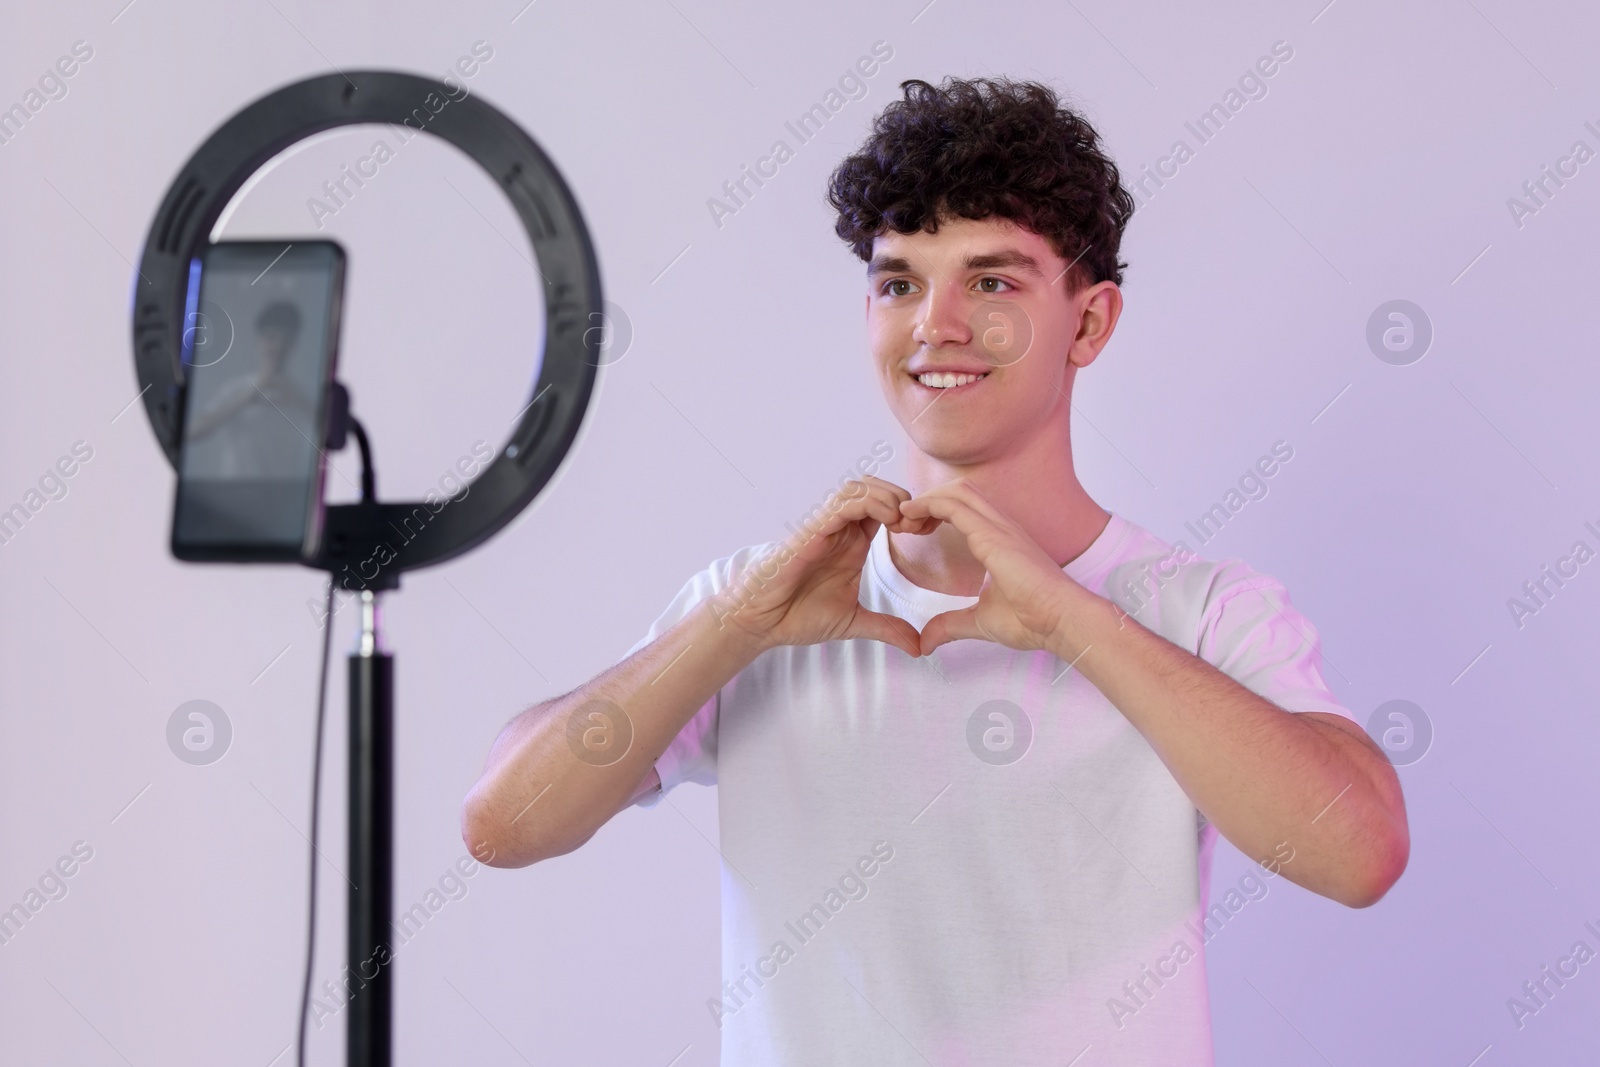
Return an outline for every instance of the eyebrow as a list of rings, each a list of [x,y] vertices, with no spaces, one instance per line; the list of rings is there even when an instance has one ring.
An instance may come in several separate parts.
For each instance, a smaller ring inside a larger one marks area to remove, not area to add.
[[[911,269],[909,261],[902,257],[882,255],[873,256],[868,265],[867,272],[868,277],[885,273],[898,273],[909,272]]]
[[[978,270],[1012,268],[1033,276],[1044,277],[1038,262],[1032,256],[1015,249],[1006,249],[998,252],[970,254],[962,261],[963,270]],[[868,277],[888,273],[903,273],[912,271],[911,263],[902,256],[877,255],[869,262],[867,273]]]

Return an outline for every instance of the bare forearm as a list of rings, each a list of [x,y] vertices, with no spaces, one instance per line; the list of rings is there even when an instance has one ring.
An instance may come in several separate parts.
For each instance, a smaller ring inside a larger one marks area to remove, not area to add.
[[[504,729],[492,749],[482,775],[462,806],[463,835],[472,844],[486,843],[494,849],[494,866],[522,866],[576,849],[625,804],[667,746],[694,715],[719,689],[760,652],[758,645],[732,629],[721,627],[704,604],[652,643],[574,691],[523,712]],[[631,731],[631,739],[620,757],[606,747]]]
[[[1347,721],[1314,713],[1289,713],[1260,697],[1209,664],[1150,631],[1109,602],[1084,590],[1080,605],[1062,627],[1053,651],[1081,671],[1141,732],[1187,794],[1221,834],[1255,860],[1282,859],[1285,842],[1294,858],[1280,869],[1287,878],[1311,890],[1353,906],[1365,906],[1380,897],[1404,867],[1408,843],[1403,805],[1395,772],[1383,755]]]

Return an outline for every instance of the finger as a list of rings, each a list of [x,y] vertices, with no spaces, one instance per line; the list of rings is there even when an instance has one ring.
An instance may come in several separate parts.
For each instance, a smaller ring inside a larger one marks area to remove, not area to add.
[[[894,532],[916,535],[925,535],[931,533],[941,525],[943,520],[926,513],[926,508],[911,509],[914,499],[900,500],[898,507],[899,520],[888,527]],[[909,513],[915,509],[915,514]]]
[[[884,502],[890,510],[890,517],[886,523],[890,529],[898,531],[906,522],[900,510],[902,504],[912,498],[908,491],[891,483],[884,482],[880,479],[870,479],[873,494]]]
[[[908,519],[919,520],[931,518],[948,522],[968,537],[981,530],[995,528],[997,524],[966,501],[953,494],[939,492],[935,490],[917,497],[900,505],[900,513]]]
[[[863,480],[882,492],[887,501],[898,510],[901,504],[912,499],[913,495],[906,489],[896,484],[877,477],[868,475],[863,477]],[[924,529],[916,522],[907,521],[897,516],[897,520],[888,524],[891,531],[907,533],[926,533],[931,531],[936,522]]]
[[[895,532],[916,535],[925,535],[931,533],[942,524],[943,520],[929,516],[918,518],[913,518],[902,515],[899,521],[889,528]]]
[[[802,544],[834,534],[849,524],[869,517],[888,524],[899,523],[898,501],[888,490],[853,481],[849,486],[835,493],[808,518],[794,535],[794,539]]]
[[[994,524],[1002,527],[1014,525],[1008,516],[995,506],[970,479],[960,478],[931,488],[914,499],[934,500],[939,499],[952,499],[963,503]]]
[[[891,523],[899,521],[899,506],[904,496],[904,491],[893,485],[877,479],[869,478],[850,482],[834,498],[842,503],[846,501],[868,503],[866,512],[882,521]]]
[[[927,655],[945,643],[960,639],[985,639],[985,635],[979,630],[976,619],[976,606],[942,613],[933,616],[923,628],[920,639],[921,655]]]
[[[897,502],[911,499],[913,495],[906,489],[894,483],[872,475],[864,475],[861,480],[874,486],[887,490]]]
[[[993,503],[971,479],[963,477],[940,487],[946,493],[964,501],[980,513],[998,525],[1011,525],[1011,518]]]
[[[892,645],[914,657],[922,655],[918,631],[902,618],[858,608],[842,639],[864,638],[881,641]]]

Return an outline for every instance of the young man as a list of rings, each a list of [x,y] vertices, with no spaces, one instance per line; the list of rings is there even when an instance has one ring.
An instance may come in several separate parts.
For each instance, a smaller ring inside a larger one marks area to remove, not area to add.
[[[784,542],[742,549],[693,577],[628,658],[579,689],[524,712],[504,730],[462,812],[467,843],[492,846],[497,865],[520,866],[576,849],[627,804],[651,805],[680,781],[717,782],[723,855],[723,989],[708,1004],[721,1029],[724,1066],[809,1064],[1211,1064],[1204,942],[1275,875],[1355,908],[1377,902],[1405,868],[1410,840],[1394,769],[1323,682],[1316,630],[1292,608],[1283,585],[1237,561],[1207,562],[1099,506],[1076,479],[1069,442],[1071,384],[1109,341],[1121,310],[1119,240],[1134,206],[1091,126],[1040,84],[983,80],[904,83],[860,152],[841,163],[830,184],[838,232],[868,264],[867,323],[882,393],[907,436],[909,491],[872,475],[848,484]],[[1213,908],[1207,898],[1211,846],[1219,832],[1262,865]]]

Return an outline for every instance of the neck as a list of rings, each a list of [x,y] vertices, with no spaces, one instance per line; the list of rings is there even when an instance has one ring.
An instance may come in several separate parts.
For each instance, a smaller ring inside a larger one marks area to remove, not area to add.
[[[1033,439],[1014,443],[1014,448],[1003,455],[972,463],[954,464],[932,457],[910,444],[907,449],[908,488],[915,495],[962,476],[970,480],[996,508],[1020,526],[1058,565],[1064,565],[1083,553],[1103,531],[1110,516],[1081,486],[1073,465],[1066,404],[1064,410],[1060,420],[1050,420]],[[922,588],[953,595],[977,596],[986,571],[969,550],[964,534],[945,522],[929,535],[889,534],[889,550],[892,561],[905,577]]]

